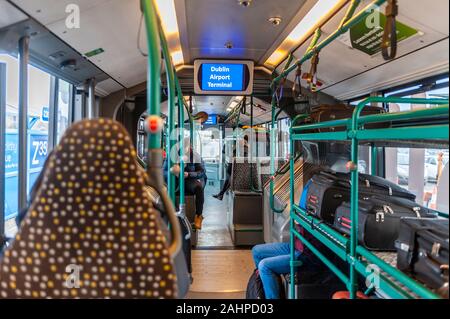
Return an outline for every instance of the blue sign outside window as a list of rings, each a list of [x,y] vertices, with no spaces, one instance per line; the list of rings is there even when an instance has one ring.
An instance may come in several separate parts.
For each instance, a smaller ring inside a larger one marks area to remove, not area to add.
[[[8,219],[15,217],[18,212],[18,178],[19,158],[18,154],[19,144],[17,132],[6,132],[5,155],[5,218]],[[28,182],[28,192],[29,192],[40,173],[43,167],[48,154],[48,136],[45,132],[31,131],[28,135],[28,174],[27,178]]]

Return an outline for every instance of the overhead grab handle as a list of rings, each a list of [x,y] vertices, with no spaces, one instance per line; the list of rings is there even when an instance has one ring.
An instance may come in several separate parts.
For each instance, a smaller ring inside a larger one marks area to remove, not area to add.
[[[386,9],[386,17],[387,19],[384,31],[382,43],[382,55],[385,60],[391,60],[395,58],[397,54],[397,39],[396,18],[398,14],[399,10],[398,5],[398,0],[389,0]]]
[[[317,70],[319,62],[319,50],[315,47],[323,34],[320,28],[316,30],[316,31],[310,45],[306,51],[306,54],[313,53],[313,56],[311,60],[311,68],[309,73],[305,73],[302,78],[306,80],[310,87],[311,92],[316,92],[318,88],[322,86],[322,84],[317,78]]]
[[[317,72],[319,61],[319,52],[316,52],[311,60],[311,68],[309,73],[305,73],[303,77],[306,80],[310,87],[311,92],[317,92],[318,88],[322,86],[323,84],[322,82],[318,80],[317,76]]]

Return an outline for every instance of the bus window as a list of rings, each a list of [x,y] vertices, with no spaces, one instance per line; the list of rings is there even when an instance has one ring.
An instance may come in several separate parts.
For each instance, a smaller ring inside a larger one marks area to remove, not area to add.
[[[28,192],[30,191],[41,171],[43,167],[48,154],[49,117],[51,76],[47,73],[29,65],[29,94],[28,115],[29,119],[28,134],[29,151],[28,158]]]
[[[208,130],[199,131],[201,147],[201,156],[205,161],[212,162],[216,162],[220,161],[220,155],[221,151],[220,142],[220,135],[218,129],[206,129]]]
[[[6,235],[12,235],[15,231],[16,227],[13,219],[17,213],[18,209],[18,75],[18,65],[17,61],[14,57],[7,55],[0,55],[0,62],[6,63],[6,77],[7,81],[6,104],[6,125],[5,148],[5,194],[2,194],[2,199],[4,198],[5,209],[4,213],[6,221],[5,228]]]
[[[6,222],[5,231],[7,235],[13,235],[16,230],[15,217],[18,212],[18,199],[19,183],[18,179],[19,159],[19,139],[18,132],[19,120],[18,116],[19,104],[18,89],[19,81],[18,77],[19,71],[19,66],[18,61],[15,57],[8,55],[0,55],[0,62],[4,62],[7,67],[6,125],[5,156],[5,192],[4,197],[5,205],[5,209],[4,213]],[[48,73],[29,65],[28,128],[27,135],[28,141],[27,164],[27,183],[29,192],[40,173],[47,157],[48,149],[49,117],[51,76]],[[67,119],[68,114],[68,108],[65,117]],[[67,127],[67,120],[64,126]],[[61,133],[63,132],[61,125]]]
[[[437,185],[444,169],[449,161],[449,149],[441,149],[425,148],[421,149],[393,148],[386,148],[386,177],[392,181],[396,182],[400,185],[416,194],[418,203],[423,204],[429,208],[436,209],[437,205]],[[448,97],[449,91],[448,87],[417,94],[418,95],[405,97],[433,98],[434,97]],[[409,104],[391,104],[389,107],[390,112],[408,111],[424,107],[429,108],[436,107],[433,105],[418,106]],[[403,91],[408,92],[417,88],[417,85],[408,89],[404,89],[400,91],[393,92],[387,95],[397,95],[402,93]]]
[[[70,91],[70,84],[63,80],[59,79],[58,90],[58,100],[57,109],[58,117],[57,115],[58,120],[57,125],[57,142],[59,142],[62,136],[69,125],[69,118],[70,98],[71,100]]]

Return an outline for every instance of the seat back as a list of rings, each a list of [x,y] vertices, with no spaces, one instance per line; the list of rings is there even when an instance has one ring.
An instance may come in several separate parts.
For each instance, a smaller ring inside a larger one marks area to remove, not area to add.
[[[78,122],[68,129],[61,141],[49,158],[48,166],[44,174],[43,181],[13,242],[0,262],[0,298],[175,298],[177,294],[175,272],[168,250],[168,242],[161,229],[161,222],[148,194],[145,190],[145,173],[137,168],[135,151],[128,133],[119,123],[105,118]]]
[[[248,158],[235,158],[233,161],[233,165],[231,177],[231,184],[230,189],[235,192],[251,192],[255,189],[258,189],[259,184],[258,180],[259,178],[257,168],[257,163],[249,163]]]

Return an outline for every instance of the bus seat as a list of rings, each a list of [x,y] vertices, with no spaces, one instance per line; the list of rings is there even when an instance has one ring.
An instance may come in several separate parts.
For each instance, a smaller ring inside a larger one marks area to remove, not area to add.
[[[250,163],[245,159],[234,159],[231,181],[231,190],[229,198],[230,215],[229,224],[234,244],[238,246],[243,245],[255,245],[263,242],[263,231],[262,198],[262,194],[254,191],[258,186],[258,175],[256,163]]]
[[[45,172],[43,182],[31,205],[18,233],[0,263],[0,298],[177,298],[176,277],[169,253],[167,240],[162,231],[159,217],[145,189],[145,176],[142,170],[137,169],[136,156],[131,139],[124,128],[116,121],[105,119],[79,121],[67,130],[61,141],[49,158],[49,165]]]

